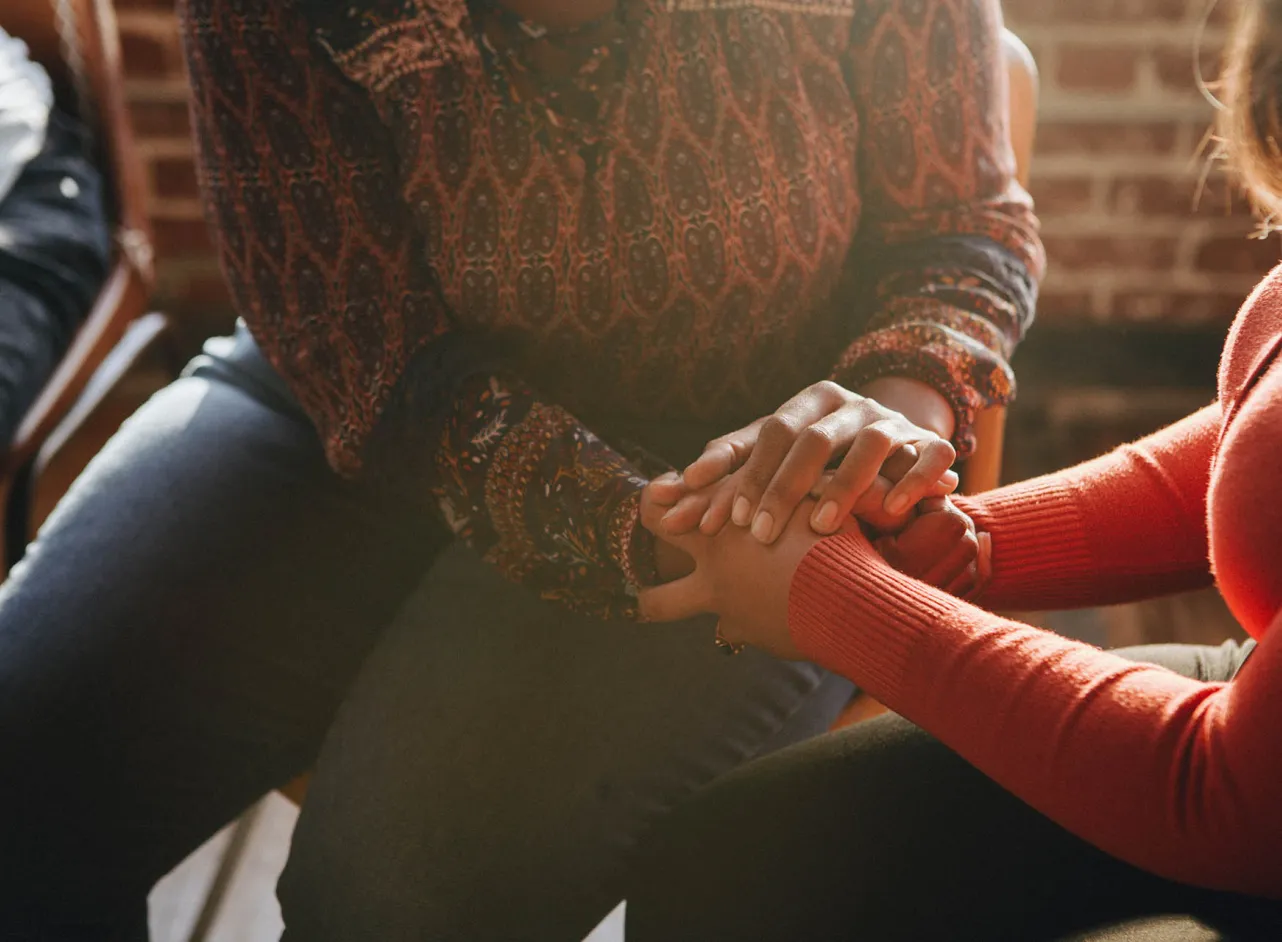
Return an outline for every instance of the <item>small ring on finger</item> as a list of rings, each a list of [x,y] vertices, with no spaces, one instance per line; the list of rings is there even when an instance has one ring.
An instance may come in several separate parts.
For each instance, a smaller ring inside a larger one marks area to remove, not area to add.
[[[732,642],[723,635],[720,623],[718,623],[715,632],[714,643],[721,653],[727,656],[732,656],[740,654],[746,646],[745,644]]]

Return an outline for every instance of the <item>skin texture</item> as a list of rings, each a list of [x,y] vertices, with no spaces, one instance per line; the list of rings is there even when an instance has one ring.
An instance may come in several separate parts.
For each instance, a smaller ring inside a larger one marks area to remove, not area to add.
[[[655,500],[670,507],[659,533],[669,539],[697,529],[707,537],[718,533],[731,520],[767,545],[777,539],[803,499],[812,496],[818,500],[808,516],[816,533],[834,534],[852,514],[884,531],[897,529],[909,520],[913,509],[922,499],[950,494],[957,484],[957,475],[949,469],[957,454],[945,437],[952,432],[953,414],[945,398],[927,385],[910,379],[890,378],[871,384],[865,392],[876,392],[879,398],[861,397],[831,383],[815,384],[782,406],[776,413],[709,443],[703,455],[679,478],[652,485]]]
[[[721,635],[731,642],[753,644],[780,658],[800,659],[788,630],[788,594],[793,576],[804,557],[824,537],[814,532],[807,519],[814,502],[807,498],[773,544],[763,544],[742,527],[728,527],[711,538],[695,532],[670,539],[674,551],[685,555],[688,572],[680,578],[641,592],[642,617],[650,621],[671,621],[711,612],[721,617]],[[973,520],[946,498],[928,498],[918,504],[911,519],[895,534],[866,533],[855,519],[847,519],[841,531],[903,573],[962,597],[973,596],[983,590],[991,574],[991,544],[986,533],[977,533]],[[653,530],[661,529],[666,507],[653,499],[653,490],[642,501],[642,524]]]

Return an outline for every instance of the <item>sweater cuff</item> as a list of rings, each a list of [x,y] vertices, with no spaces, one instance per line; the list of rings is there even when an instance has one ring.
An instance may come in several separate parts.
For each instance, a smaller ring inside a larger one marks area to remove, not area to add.
[[[978,530],[991,534],[993,575],[981,598],[985,607],[1033,609],[1050,607],[1088,597],[1097,574],[1097,563],[1088,541],[1082,513],[1074,490],[1051,476],[972,497],[958,496],[952,498],[957,507],[973,519]]]
[[[899,700],[915,650],[937,624],[962,603],[896,571],[875,554],[857,534],[843,534],[820,541],[809,552],[794,575],[789,594],[789,630],[795,645],[810,659],[848,677],[884,702]]]

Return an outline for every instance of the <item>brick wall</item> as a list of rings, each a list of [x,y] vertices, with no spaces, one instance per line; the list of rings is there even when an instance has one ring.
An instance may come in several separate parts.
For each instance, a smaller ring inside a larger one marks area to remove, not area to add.
[[[158,257],[158,304],[182,321],[190,346],[202,336],[228,324],[227,298],[204,221],[194,170],[187,105],[187,89],[172,0],[117,0],[116,7],[127,80],[127,96],[133,124],[149,181],[149,205]]]
[[[1244,240],[1253,228],[1246,201],[1213,172],[1199,200],[1196,193],[1208,161],[1198,158],[1213,112],[1197,88],[1194,57],[1207,0],[1005,0],[1007,21],[1029,44],[1041,67],[1043,93],[1033,186],[1053,267],[1046,285],[1044,316],[1145,321],[1165,319],[1188,323],[1221,320],[1231,315],[1256,278],[1278,260],[1278,240]],[[1200,42],[1203,72],[1213,80],[1234,0],[1220,0]]]

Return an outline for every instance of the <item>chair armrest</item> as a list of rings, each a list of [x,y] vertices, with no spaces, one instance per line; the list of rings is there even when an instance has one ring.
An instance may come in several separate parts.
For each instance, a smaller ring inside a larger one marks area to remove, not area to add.
[[[148,299],[148,291],[143,277],[125,255],[120,253],[88,316],[50,379],[24,418],[13,440],[0,459],[0,477],[10,478],[32,460],[58,425],[72,409],[95,373],[124,334],[129,323],[144,310]]]
[[[61,450],[77,433],[139,361],[165,339],[171,327],[168,317],[160,312],[151,312],[130,323],[121,339],[110,351],[93,373],[72,406],[45,438],[35,458],[35,472],[37,476],[56,458]]]
[[[995,406],[980,411],[976,416],[974,424],[976,447],[969,459],[962,465],[960,473],[960,492],[967,494],[978,493],[994,489],[999,485],[1001,476],[1006,418],[1006,408],[1001,406]]]

